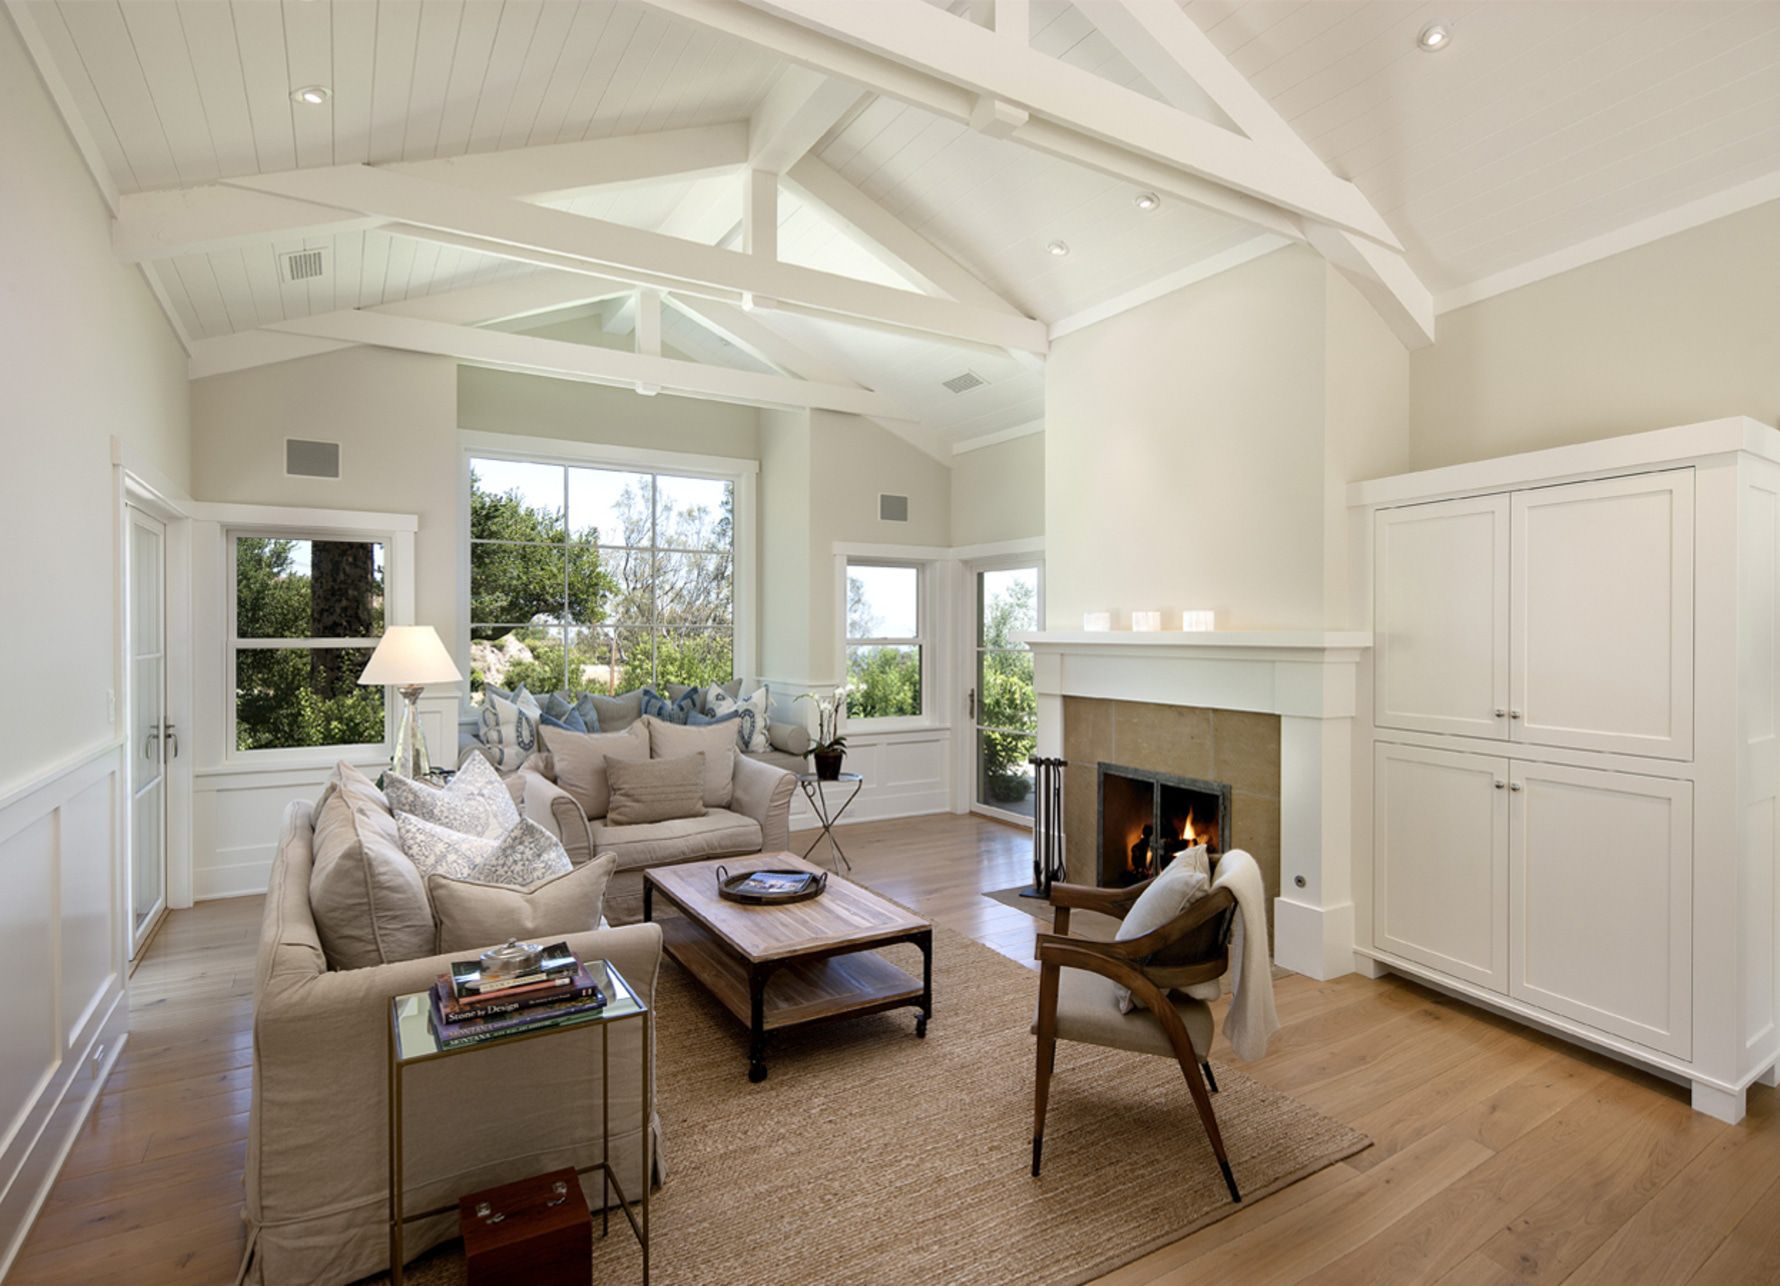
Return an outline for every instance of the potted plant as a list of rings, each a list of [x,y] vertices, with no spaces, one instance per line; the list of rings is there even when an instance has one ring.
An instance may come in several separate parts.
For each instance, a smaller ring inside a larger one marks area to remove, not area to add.
[[[797,700],[809,699],[815,705],[817,716],[812,745],[806,754],[814,760],[815,772],[819,781],[838,781],[844,759],[846,740],[839,730],[845,707],[845,689],[838,689],[830,695],[819,697],[811,693],[801,693]]]

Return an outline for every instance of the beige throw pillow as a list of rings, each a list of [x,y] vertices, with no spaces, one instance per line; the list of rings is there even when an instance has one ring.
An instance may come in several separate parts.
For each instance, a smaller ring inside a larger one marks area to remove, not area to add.
[[[584,734],[558,729],[547,729],[545,734],[547,746],[554,767],[556,783],[573,797],[589,818],[604,818],[609,810],[609,788],[606,767],[608,758],[634,762],[646,761],[650,756],[650,739],[648,729],[640,722],[619,733]]]
[[[1200,845],[1177,854],[1158,876],[1153,879],[1121,922],[1114,936],[1116,941],[1127,941],[1160,929],[1174,919],[1209,890],[1209,860],[1207,846]],[[1115,997],[1120,1012],[1129,1013],[1134,1006],[1129,988],[1116,986]]]
[[[382,793],[358,770],[343,762],[336,767],[316,816],[310,889],[311,912],[330,965],[336,969],[353,969],[427,956],[433,952],[434,927],[421,874],[402,851],[395,819]]]
[[[732,723],[691,726],[676,725],[652,718],[645,718],[642,722],[647,729],[651,758],[670,759],[702,752],[704,756],[704,803],[707,808],[727,808],[733,796],[733,780],[737,753],[736,730]]]
[[[618,859],[608,852],[569,872],[523,888],[483,884],[435,874],[426,880],[437,928],[437,952],[446,953],[477,951],[513,938],[542,943],[598,928],[601,919],[604,895]]]
[[[607,762],[610,791],[610,805],[606,820],[609,825],[626,826],[704,816],[706,809],[703,801],[705,772],[703,753],[633,763],[614,759]]]

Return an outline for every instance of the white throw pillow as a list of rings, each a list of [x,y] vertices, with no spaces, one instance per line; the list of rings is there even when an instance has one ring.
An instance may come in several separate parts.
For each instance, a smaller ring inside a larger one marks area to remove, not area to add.
[[[538,733],[541,710],[528,692],[517,693],[517,700],[510,700],[493,692],[486,692],[479,737],[497,768],[510,772],[518,769],[529,755],[541,748]]]
[[[1190,904],[1206,894],[1210,885],[1208,849],[1204,844],[1177,854],[1157,877],[1151,881],[1122,921],[1115,935],[1115,941],[1126,941],[1140,937],[1163,927],[1180,915]],[[1134,1006],[1130,990],[1118,985],[1114,992],[1120,1013],[1130,1013]]]
[[[441,788],[394,774],[386,775],[384,790],[394,813],[411,815],[462,834],[500,840],[517,826],[521,818],[507,785],[485,756],[470,754],[451,782]]]
[[[559,840],[539,824],[524,818],[505,835],[493,839],[461,833],[404,812],[396,816],[397,827],[403,852],[424,877],[439,874],[480,883],[521,886],[567,872],[573,866]]]
[[[436,950],[445,953],[479,950],[514,937],[534,942],[546,942],[599,928],[604,895],[616,865],[616,856],[608,852],[566,874],[522,888],[506,888],[434,875],[426,881],[436,922]]]
[[[743,751],[755,753],[764,752],[770,748],[768,736],[770,692],[767,685],[763,685],[746,698],[739,698],[720,688],[710,690],[710,711],[712,715],[720,717],[734,710],[739,713],[737,736],[738,745]]]

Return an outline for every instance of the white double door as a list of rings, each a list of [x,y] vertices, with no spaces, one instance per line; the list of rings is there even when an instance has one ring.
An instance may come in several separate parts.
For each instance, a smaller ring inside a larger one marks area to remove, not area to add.
[[[1388,728],[1686,761],[1693,755],[1693,471],[1680,469],[1407,506],[1379,512],[1375,534],[1375,725]]]
[[[127,507],[126,603],[128,818],[129,955],[133,961],[167,908],[168,760],[177,750],[177,734],[167,717],[166,527],[160,520],[132,505]]]
[[[1685,781],[1409,745],[1379,743],[1375,748],[1374,946],[1452,977],[1666,1053],[1687,1057],[1691,1050],[1692,944],[1692,787]]]

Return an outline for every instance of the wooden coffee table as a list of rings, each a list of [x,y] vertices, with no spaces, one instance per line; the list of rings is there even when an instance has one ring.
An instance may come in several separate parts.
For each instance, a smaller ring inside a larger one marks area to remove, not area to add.
[[[818,1021],[917,1006],[916,1035],[923,1038],[932,1012],[932,923],[858,885],[829,872],[826,891],[816,899],[763,907],[724,900],[717,892],[716,868],[723,865],[730,875],[761,869],[798,869],[824,874],[821,868],[789,852],[662,866],[645,871],[644,920],[653,920],[657,892],[682,913],[661,922],[665,949],[750,1030],[749,1079],[756,1083],[766,1078],[765,1043],[769,1031]],[[923,956],[921,980],[872,952],[879,948],[903,942],[916,944]]]

